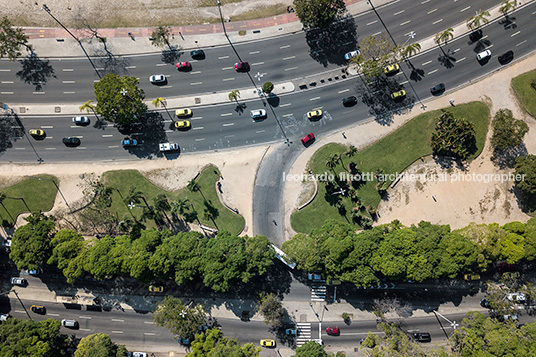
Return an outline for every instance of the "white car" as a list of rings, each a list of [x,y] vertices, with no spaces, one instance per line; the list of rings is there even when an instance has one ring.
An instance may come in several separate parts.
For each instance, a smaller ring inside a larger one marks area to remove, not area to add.
[[[0,317],[0,321],[6,321],[10,318],[12,317],[8,314],[1,314]]]
[[[14,285],[25,286],[27,283],[26,279],[19,277],[12,277],[10,281],[12,282],[10,283]]]
[[[477,54],[477,60],[480,61],[481,61],[491,56],[491,52],[490,50],[486,50]]]
[[[354,57],[355,57],[361,52],[358,50],[353,51],[349,52],[344,55],[345,60],[347,60],[347,61],[353,58]]]
[[[511,293],[506,296],[507,299],[513,302],[521,303],[525,303],[526,299],[526,297],[524,293],[516,292],[518,293]]]
[[[165,83],[167,80],[166,76],[162,74],[158,74],[160,75],[153,75],[149,77],[149,81],[154,84],[159,83]]]
[[[74,123],[77,125],[88,125],[90,122],[89,118],[86,116],[76,116],[72,118],[73,123]]]
[[[148,357],[148,354],[145,352],[128,352],[127,356],[130,357]]]
[[[266,110],[262,109],[258,109],[256,110],[251,110],[250,112],[251,118],[256,119],[258,119],[266,117]]]

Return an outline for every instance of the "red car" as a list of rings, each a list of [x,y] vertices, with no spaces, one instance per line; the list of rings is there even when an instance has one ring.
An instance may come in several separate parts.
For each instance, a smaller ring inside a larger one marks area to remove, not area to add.
[[[177,69],[183,71],[191,70],[191,63],[189,62],[180,62],[176,64]]]
[[[247,71],[251,68],[250,67],[248,62],[238,62],[240,63],[235,63],[234,67],[236,71],[240,72],[241,71]]]
[[[340,333],[340,329],[337,327],[330,327],[326,328],[326,333],[329,335],[339,335]]]
[[[313,133],[310,133],[301,139],[302,144],[307,146],[308,145],[309,145],[314,141],[315,137]]]

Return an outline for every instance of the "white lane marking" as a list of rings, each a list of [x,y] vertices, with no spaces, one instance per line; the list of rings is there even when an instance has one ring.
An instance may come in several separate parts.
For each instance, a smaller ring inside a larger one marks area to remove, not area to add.
[[[61,315],[53,313],[49,313],[46,315],[53,316],[59,316]]]
[[[422,66],[424,66],[428,64],[432,63],[432,61],[428,61],[423,63],[422,62]]]
[[[203,141],[206,139],[204,138],[199,138],[194,140],[197,142],[198,141]]]
[[[263,133],[266,131],[264,130],[260,130],[256,131],[256,133]]]
[[[92,330],[84,328],[79,328],[80,331],[84,331],[88,332]]]
[[[344,93],[350,91],[350,89],[346,89],[344,90],[338,91],[338,94]]]
[[[75,149],[80,150],[84,150],[88,148],[86,147],[78,147]]]
[[[163,86],[159,86],[158,88],[162,89],[165,88],[171,88],[174,86],[170,85],[167,85]]]
[[[291,47],[291,45],[283,45],[285,46],[281,46],[278,48],[282,49]]]
[[[282,115],[284,117],[289,117],[293,115],[293,113],[291,113]]]
[[[256,62],[258,63],[253,63],[250,65],[254,66],[261,65],[265,63],[266,62]]]
[[[234,126],[234,123],[227,123],[222,125],[225,127],[228,126]]]
[[[248,53],[251,55],[260,53],[260,51],[259,51],[253,51]]]
[[[456,49],[452,52],[455,53],[459,51],[461,49],[459,48]]]
[[[9,72],[12,70],[8,69],[0,69],[0,72]]]
[[[5,84],[14,84],[14,81],[1,81],[0,83]]]
[[[235,80],[234,76],[233,78],[225,78],[221,80],[223,81],[228,81]]]
[[[521,45],[527,42],[526,40],[525,40],[521,42],[517,44],[516,43],[516,47]]]
[[[55,146],[54,148],[45,148],[45,150],[56,150]]]
[[[175,131],[172,130],[165,130],[166,133],[171,133]]]
[[[193,82],[195,83],[190,83],[190,85],[200,85],[204,82]]]
[[[190,72],[190,74],[198,74],[202,72],[200,71],[192,71],[194,72]]]
[[[408,81],[404,81],[404,82],[399,83],[402,85],[409,83],[408,82]]]
[[[374,24],[378,22],[378,20],[375,20],[366,24],[367,26],[370,25]]]
[[[313,97],[315,98],[310,98],[310,101],[314,101],[319,99],[322,97]]]
[[[73,69],[62,69],[63,72],[72,72],[75,70]]]
[[[224,138],[230,138],[236,136],[234,135],[228,135],[224,136]]]
[[[222,70],[230,70],[234,68],[235,67],[226,67],[222,68]]]
[[[280,106],[280,107],[284,107],[289,106],[292,104],[290,103],[286,103],[281,105]]]
[[[51,136],[46,136],[48,137],[44,138],[48,140],[49,139],[53,139],[53,137]]]
[[[291,68],[287,68],[283,71],[288,71],[297,69],[300,67],[289,67]]]
[[[67,92],[63,92],[63,94],[74,94],[77,92],[71,91],[65,91]]]
[[[117,145],[112,145],[110,146],[107,147],[111,149],[114,148],[119,148],[119,146]]]
[[[296,58],[296,56],[291,56],[287,57],[284,57],[283,60],[288,60]]]
[[[471,6],[467,6],[467,7],[460,10],[460,12],[463,12],[471,8]]]
[[[99,71],[105,70],[104,69],[104,68],[95,68]]]
[[[24,150],[27,148],[15,148],[15,150]]]
[[[135,66],[127,66],[125,68],[130,69],[134,69],[137,67]]]
[[[519,31],[514,33],[510,36],[513,37],[519,34],[521,32]]]
[[[153,325],[156,323],[152,321],[144,321],[145,324],[149,324]]]
[[[457,62],[457,63],[462,61],[466,59],[466,57],[464,57],[455,61]]]
[[[201,117],[194,117],[190,118],[190,120],[198,120],[203,118]]]
[[[223,113],[219,115],[223,117],[226,116],[230,116],[234,114],[232,113]]]
[[[124,332],[122,331],[118,331],[113,330],[110,332],[114,333],[121,334]]]
[[[41,129],[51,129],[54,127],[52,126],[41,126]]]
[[[197,127],[193,128],[193,130],[201,130],[205,128],[203,127]]]
[[[433,25],[437,24],[443,21],[443,19],[440,19],[434,22],[433,21]]]
[[[407,21],[406,21],[400,24],[400,26],[403,26],[410,23],[412,21],[409,20]]]
[[[113,137],[113,134],[102,134],[103,139],[105,137]]]
[[[75,81],[62,81],[63,84],[70,84],[75,83]]]
[[[230,57],[228,56],[222,56],[218,57],[218,59],[225,59]]]
[[[399,11],[393,14],[395,16],[396,16],[405,12],[405,10],[400,10],[402,11]]]
[[[432,74],[438,71],[437,70],[436,68],[435,70],[428,72],[428,75]]]
[[[79,316],[79,318],[84,319],[93,319],[89,316]]]
[[[382,32],[378,32],[376,33],[375,33],[371,36],[377,36],[382,34]]]
[[[20,310],[16,310],[13,312],[20,313],[26,313],[26,311]]]
[[[33,92],[33,94],[45,94],[45,92]]]
[[[119,322],[124,322],[124,320],[120,319],[113,319],[110,321]]]
[[[429,1],[431,0],[425,0],[420,3],[423,4],[430,2]]]
[[[144,332],[144,335],[150,336],[154,336],[156,334],[154,333],[148,333]]]
[[[437,8],[436,8],[432,10],[427,12],[427,14],[431,14],[437,11]]]
[[[14,92],[0,92],[0,94],[6,95],[9,94],[14,94]]]
[[[168,64],[162,63],[158,63],[160,64],[156,64],[156,66],[165,66]]]

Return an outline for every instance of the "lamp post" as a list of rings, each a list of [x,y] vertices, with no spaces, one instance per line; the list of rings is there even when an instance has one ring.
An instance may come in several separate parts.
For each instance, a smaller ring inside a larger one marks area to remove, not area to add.
[[[64,30],[72,37],[77,41],[86,56],[94,69],[96,73],[100,80],[102,78],[100,74],[96,68],[90,57],[83,46],[80,40],[69,31],[57,18],[52,15],[51,11],[46,4],[43,4],[41,8],[43,10],[47,12]]]

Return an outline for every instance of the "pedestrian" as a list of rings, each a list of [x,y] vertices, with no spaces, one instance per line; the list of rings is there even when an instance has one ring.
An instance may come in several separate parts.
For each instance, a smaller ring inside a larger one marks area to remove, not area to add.
[[[454,101],[454,99],[450,99],[449,101],[450,105],[454,107],[455,106]]]
[[[344,139],[348,139],[347,138],[344,131],[343,130],[342,135],[344,138]]]
[[[436,196],[434,195],[432,195],[433,200],[436,202],[437,202]]]

